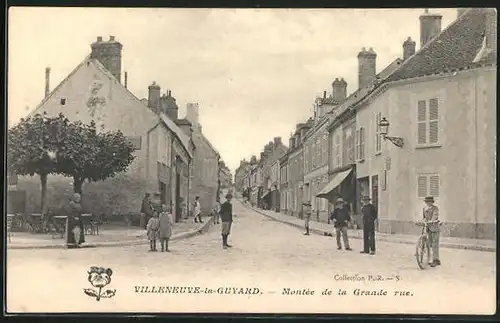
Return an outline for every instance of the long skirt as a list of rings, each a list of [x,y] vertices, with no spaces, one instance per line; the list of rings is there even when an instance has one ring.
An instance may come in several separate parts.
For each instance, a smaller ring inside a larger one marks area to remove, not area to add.
[[[67,247],[75,247],[85,242],[84,229],[82,221],[80,217],[78,220],[74,219],[67,218],[66,223],[66,233],[65,231],[66,241]]]

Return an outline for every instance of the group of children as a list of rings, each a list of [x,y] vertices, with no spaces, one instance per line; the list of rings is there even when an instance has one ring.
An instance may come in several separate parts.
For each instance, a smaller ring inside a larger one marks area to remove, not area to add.
[[[161,244],[161,252],[170,252],[168,245],[169,240],[172,234],[173,217],[169,206],[162,204],[162,208],[161,212],[154,211],[153,217],[149,219],[146,229],[147,229],[147,235],[150,242],[150,251],[157,251],[156,244],[157,240],[159,240]]]

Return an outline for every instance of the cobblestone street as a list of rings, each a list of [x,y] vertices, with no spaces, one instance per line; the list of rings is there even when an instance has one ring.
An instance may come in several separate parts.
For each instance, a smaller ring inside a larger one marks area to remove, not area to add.
[[[222,250],[219,225],[213,226],[208,233],[189,239],[171,242],[172,253],[148,252],[146,246],[95,248],[75,250],[7,250],[7,311],[63,311],[69,307],[74,311],[187,312],[266,312],[383,313],[398,313],[398,308],[411,309],[415,312],[433,314],[452,313],[456,314],[491,313],[495,312],[495,252],[441,249],[442,266],[418,271],[414,256],[414,245],[383,242],[377,244],[378,253],[374,256],[360,254],[362,240],[351,240],[353,251],[336,250],[334,239],[317,235],[305,236],[297,229],[268,219],[234,201],[235,220],[229,242],[234,248]],[[83,288],[92,287],[87,280],[87,270],[92,266],[110,267],[113,271],[112,280],[108,287],[117,290],[115,297],[97,302],[83,293]],[[205,292],[200,294],[179,294],[137,293],[136,288],[147,286],[198,286]],[[257,295],[223,295],[218,287],[259,288]],[[355,288],[372,291],[386,290],[388,295],[366,298],[353,295]],[[315,290],[315,294],[307,296],[282,296],[283,288]],[[392,281],[369,281],[370,276],[393,277]],[[321,292],[325,287],[334,292],[331,296],[322,296]],[[393,296],[399,292],[409,291],[412,296]],[[347,296],[337,296],[339,289],[346,290]],[[213,288],[213,295],[205,295]]]

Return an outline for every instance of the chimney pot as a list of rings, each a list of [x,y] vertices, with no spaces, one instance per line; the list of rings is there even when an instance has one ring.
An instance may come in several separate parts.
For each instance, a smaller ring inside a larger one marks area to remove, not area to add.
[[[113,39],[115,38],[110,36],[110,42],[103,42],[101,36],[97,36],[97,42],[91,43],[91,59],[97,59],[121,84],[122,48],[123,48],[122,44]]]
[[[148,106],[151,110],[157,114],[161,113],[160,112],[160,105],[161,89],[159,85],[154,82],[148,87]]]
[[[341,102],[345,100],[347,96],[347,84],[344,80],[343,78],[336,78],[332,85],[332,98],[337,102]]]
[[[97,42],[101,42],[103,40],[102,36],[98,36],[97,38]]]
[[[109,41],[115,41],[115,36],[109,36]]]
[[[415,54],[415,49],[416,43],[410,38],[412,37],[408,37],[406,41],[403,44],[403,60],[407,60],[407,59]]]

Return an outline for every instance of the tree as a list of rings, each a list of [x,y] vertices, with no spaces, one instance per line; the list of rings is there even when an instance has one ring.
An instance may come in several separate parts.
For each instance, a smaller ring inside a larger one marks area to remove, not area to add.
[[[35,116],[25,119],[21,119],[19,123],[8,131],[7,148],[7,162],[9,174],[34,176],[36,174],[40,175],[41,185],[41,203],[42,213],[46,212],[46,199],[47,177],[50,174],[60,174],[57,161],[57,151],[63,146],[66,139],[65,132],[69,125],[69,120],[61,114],[56,117],[48,117],[45,115],[36,114]]]
[[[114,177],[117,174],[125,171],[134,159],[133,153],[134,147],[120,131],[113,131],[97,133],[94,121],[89,126],[78,121],[70,125],[67,130],[70,137],[75,139],[70,142],[60,150],[59,159],[59,170],[65,175],[73,178],[73,188],[75,193],[82,193],[83,184],[86,180],[89,182],[103,180]]]

